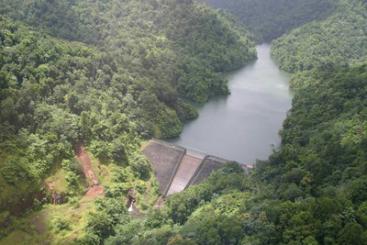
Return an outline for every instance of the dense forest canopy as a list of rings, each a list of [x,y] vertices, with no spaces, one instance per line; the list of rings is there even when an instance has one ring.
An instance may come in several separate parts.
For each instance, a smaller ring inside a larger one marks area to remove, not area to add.
[[[297,29],[277,40],[273,44],[272,54],[279,63],[281,68],[289,72],[304,71],[311,70],[315,68],[326,68],[330,66],[345,66],[351,63],[357,63],[366,59],[367,55],[367,10],[366,3],[360,0],[351,0],[347,1],[341,0],[335,12],[329,17],[322,21],[315,21],[305,25]]]
[[[306,73],[300,66],[295,66],[292,82],[295,94],[292,108],[281,132],[282,146],[265,162],[258,162],[256,171],[248,178],[241,177],[241,182],[234,184],[236,180],[236,168],[224,169],[215,177],[223,189],[218,189],[211,179],[199,186],[190,189],[171,198],[165,208],[153,216],[155,221],[149,220],[142,229],[140,238],[136,238],[136,245],[150,242],[157,244],[280,244],[366,244],[367,238],[366,210],[367,146],[367,96],[367,60],[364,54],[363,41],[366,37],[365,28],[365,6],[356,1],[342,1],[337,10],[326,20],[309,24],[316,26],[334,22],[335,26],[343,21],[334,21],[344,12],[345,28],[334,29],[330,24],[324,26],[325,42],[339,40],[340,46],[324,45],[322,50],[327,53],[339,52],[340,59],[334,56],[327,57],[333,64],[324,66],[319,64],[319,60],[322,56],[317,52],[309,54],[311,58],[307,60],[311,66]],[[312,35],[307,29],[307,25],[274,42],[275,54],[287,58],[293,46],[306,54],[311,49],[318,49],[323,43],[315,42],[307,49],[299,43],[308,44],[305,37]],[[119,231],[108,242],[120,242],[126,233]],[[151,227],[151,223],[160,225],[147,232],[146,227]],[[282,52],[277,50],[279,43],[284,44]],[[348,34],[337,31],[349,30]],[[353,54],[358,54],[357,62]],[[351,18],[360,22],[348,21]],[[344,36],[349,42],[339,37]]]
[[[329,15],[333,10],[336,1],[328,0],[200,0],[212,6],[228,11],[237,17],[239,21],[245,25],[255,36],[258,42],[268,42],[288,32],[294,28],[302,25],[308,22],[318,19],[322,19]]]
[[[277,244],[310,244],[365,245],[367,240],[367,191],[367,152],[367,106],[366,102],[367,84],[367,63],[345,68],[331,68],[321,71],[315,71],[306,77],[295,77],[308,81],[308,85],[298,88],[291,110],[282,130],[282,147],[273,154],[267,162],[258,162],[256,170],[252,176],[245,177],[237,164],[229,165],[212,175],[206,182],[171,197],[164,208],[154,212],[142,223],[133,221],[122,227],[120,222],[114,223],[113,235],[105,239],[105,244],[249,244],[254,245]],[[137,235],[130,236],[133,230]]]
[[[153,136],[163,138],[175,137],[182,131],[182,123],[198,115],[191,103],[203,103],[214,95],[229,93],[223,73],[237,68],[256,58],[254,45],[247,35],[246,30],[235,25],[231,19],[209,8],[191,1],[166,0],[162,1],[126,1],[110,0],[106,1],[72,0],[11,1],[1,0],[0,5],[0,101],[0,184],[2,191],[0,195],[0,224],[11,224],[12,214],[20,214],[29,208],[42,189],[46,178],[56,179],[70,200],[77,200],[84,191],[83,175],[74,157],[74,148],[81,143],[102,163],[108,164],[112,176],[123,173],[125,182],[121,183],[120,177],[113,177],[111,181],[113,196],[120,199],[124,197],[131,186],[136,186],[142,195],[148,187],[152,190],[149,196],[155,195],[154,182],[149,165],[139,151],[142,140]],[[14,228],[10,226],[0,232],[1,237]]]
[[[366,0],[314,1],[259,0],[255,1],[207,1],[234,13],[260,41],[267,41],[285,34],[273,42],[273,55],[282,69],[291,72],[294,95],[292,106],[281,132],[282,142],[266,162],[258,162],[255,170],[246,177],[238,164],[231,163],[214,173],[204,182],[172,196],[160,209],[152,208],[157,198],[157,184],[149,164],[141,154],[140,147],[144,140],[154,136],[164,138],[179,135],[184,122],[198,115],[191,103],[202,103],[215,95],[229,93],[223,73],[237,68],[253,60],[256,56],[250,34],[227,14],[189,0],[107,0],[103,1],[81,0],[0,0],[0,199],[0,244],[40,244],[46,240],[53,244],[78,244],[261,245],[367,245],[367,29]],[[91,202],[83,197],[86,185],[80,166],[74,158],[76,145],[84,144],[91,155],[105,190],[105,197]],[[66,195],[66,204],[50,205],[38,196],[48,191],[44,183],[50,181]],[[129,214],[125,206],[126,196],[131,188],[135,188],[141,214],[136,217]]]

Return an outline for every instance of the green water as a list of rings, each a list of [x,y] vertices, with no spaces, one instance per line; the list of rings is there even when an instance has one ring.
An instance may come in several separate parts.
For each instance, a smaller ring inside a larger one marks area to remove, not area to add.
[[[193,149],[230,160],[235,160],[242,163],[255,163],[256,159],[267,159],[271,153],[273,148],[278,146],[280,142],[279,131],[291,105],[291,96],[288,85],[289,75],[279,70],[279,69],[271,58],[269,45],[257,45],[258,60],[252,64],[245,67],[229,76],[229,87],[232,94],[226,97],[214,98],[199,109],[199,118],[185,125],[182,135],[171,142]]]

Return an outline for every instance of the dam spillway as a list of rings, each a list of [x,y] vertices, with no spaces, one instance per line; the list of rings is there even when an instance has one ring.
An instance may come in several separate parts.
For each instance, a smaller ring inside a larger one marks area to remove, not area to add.
[[[168,190],[167,195],[170,195],[184,190],[188,185],[192,177],[195,173],[199,167],[204,157],[196,155],[198,156],[196,156],[186,151],[186,155],[183,158],[175,175],[173,179],[170,187]]]
[[[198,184],[208,178],[212,172],[220,168],[230,161],[217,157],[208,155],[204,153],[200,153],[183,147],[154,139],[149,141],[147,145],[143,149],[143,153],[150,162],[158,181],[160,194],[165,197],[181,191],[192,185]],[[252,166],[242,164],[245,173],[247,173]]]

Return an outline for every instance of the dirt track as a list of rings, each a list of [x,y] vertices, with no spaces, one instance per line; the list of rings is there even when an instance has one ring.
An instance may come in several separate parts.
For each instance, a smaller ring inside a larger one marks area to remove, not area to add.
[[[78,160],[82,167],[83,172],[87,180],[89,185],[88,190],[86,194],[87,197],[96,197],[104,194],[104,191],[103,186],[100,185],[97,177],[93,170],[91,160],[88,154],[83,146],[79,146],[77,149],[76,156],[77,160]]]

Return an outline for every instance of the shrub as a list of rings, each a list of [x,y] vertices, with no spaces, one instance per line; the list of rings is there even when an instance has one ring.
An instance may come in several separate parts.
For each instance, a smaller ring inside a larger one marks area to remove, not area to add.
[[[62,218],[58,217],[59,218],[55,218],[52,222],[52,227],[56,233],[60,233],[62,231],[66,230],[70,230],[70,222]]]

